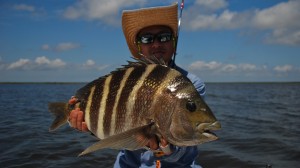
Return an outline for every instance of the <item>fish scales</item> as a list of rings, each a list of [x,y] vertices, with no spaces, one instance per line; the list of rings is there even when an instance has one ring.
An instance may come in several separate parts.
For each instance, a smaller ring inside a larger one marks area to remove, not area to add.
[[[111,120],[110,132],[110,136],[111,134],[115,134],[121,132],[121,128],[123,128],[123,123],[126,121],[121,119],[125,118],[125,117],[121,115],[125,115],[126,113],[124,105],[128,100],[128,97],[124,97],[124,94],[122,97],[123,92],[130,91],[133,86],[132,83],[128,83],[130,84],[126,87],[125,87],[127,83],[128,79],[132,73],[135,69],[136,68],[128,68],[125,72],[121,79],[122,79],[118,89],[115,102],[113,106],[113,112]]]
[[[147,95],[142,95],[142,97],[139,97],[137,94],[142,86],[143,88],[144,82],[148,76],[153,70],[156,66],[155,64],[147,66],[146,67],[145,71],[137,81],[136,85],[134,85],[130,94],[129,95],[130,100],[127,101],[126,110],[128,114],[126,116],[126,120],[125,118],[126,123],[123,123],[127,126],[124,128],[133,128],[143,123],[145,124],[146,120],[145,121],[146,116],[139,118],[137,117],[139,116],[144,112],[143,109],[139,108],[137,108],[142,100],[144,100],[144,97]],[[133,80],[137,80],[135,79],[133,78]],[[145,120],[140,120],[143,119]]]
[[[136,83],[140,76],[142,76],[145,69],[145,67],[136,67],[127,69],[126,70],[127,73],[122,73],[129,77],[127,79],[120,76],[123,82],[123,89],[121,88],[114,87],[110,87],[109,92],[109,96],[110,95],[115,92],[119,92],[119,97],[115,97],[114,95],[114,100],[109,98],[108,100],[107,98],[107,106],[114,106],[110,108],[115,109],[115,110],[110,113],[110,111],[105,110],[105,115],[104,121],[107,121],[107,124],[109,124],[109,126],[104,126],[104,128],[108,131],[104,133],[105,137],[108,136],[127,130],[126,127],[121,126],[126,122],[123,119],[127,113],[126,111],[117,111],[117,109],[125,109],[126,105],[130,100],[128,96],[126,96],[126,93],[132,91],[132,87],[137,84]],[[112,76],[117,75],[115,74],[121,73],[119,71],[117,72],[112,74]],[[119,101],[115,101],[116,98],[120,99],[121,96],[123,98]],[[105,116],[109,116],[111,115],[112,116],[109,118]],[[125,95],[122,95],[123,92]],[[123,114],[119,113],[123,112]],[[111,84],[113,84],[112,81]],[[114,112],[114,114],[111,113]],[[117,90],[119,91],[114,91]]]
[[[145,90],[144,86],[145,87],[148,82],[144,82],[149,80],[149,76],[157,67],[156,65],[152,65],[147,67],[147,69],[144,69],[144,67],[136,67],[132,74],[130,76],[128,80],[125,85],[125,89],[123,89],[122,96],[124,99],[120,103],[117,112],[116,122],[116,126],[115,133],[123,132],[125,130],[129,130],[127,129],[133,128],[146,123],[146,119],[142,119],[146,117],[145,116],[141,117],[147,108],[145,102],[146,98],[144,98],[150,94],[148,93],[140,93],[141,90]],[[132,90],[129,93],[128,90]],[[139,75],[135,74],[139,73]],[[147,89],[149,90],[149,88],[145,88]],[[152,98],[151,96],[150,101]],[[143,68],[142,70],[140,69]]]
[[[133,114],[129,117],[136,122],[131,122],[133,128],[134,124],[138,123],[138,125],[142,124],[140,118],[146,117],[150,118],[151,113],[153,112],[151,109],[152,106],[156,106],[153,103],[156,99],[158,95],[155,93],[162,87],[161,85],[170,71],[169,72],[170,69],[162,66],[154,65],[153,67],[145,79],[144,79],[142,84],[140,88],[136,91],[136,96],[134,97],[141,98],[142,96],[143,100],[144,101],[140,101],[140,99],[137,99],[133,108],[132,112]]]
[[[165,113],[172,113],[172,111],[174,108],[171,102],[176,101],[168,94],[164,94],[164,93],[172,91],[170,89],[170,87],[176,87],[172,93],[172,95],[174,95],[180,90],[177,90],[178,86],[180,85],[184,87],[185,83],[179,83],[179,80],[177,79],[186,78],[180,74],[170,70],[166,77],[165,78],[160,85],[160,86],[157,91],[156,90],[155,96],[158,100],[154,102],[152,102],[154,103],[150,106],[154,108],[158,106],[160,109],[153,109],[150,111],[156,111],[158,110],[158,113],[154,115],[159,115],[160,120],[163,121],[167,121],[170,119],[168,114]],[[168,103],[163,103],[166,105],[162,106],[159,104],[162,102],[166,102],[164,101],[168,100]],[[169,104],[170,106],[167,105]]]
[[[134,86],[137,84],[139,78],[141,77],[145,70],[145,67],[140,67],[138,68],[130,68],[130,71],[127,70],[127,74],[126,72],[127,77],[126,81],[124,81],[123,87],[121,92],[120,95],[119,102],[116,108],[115,127],[115,133],[119,133],[128,128],[125,124],[129,122],[126,119],[128,114],[130,114],[128,110],[127,112],[127,105],[133,101],[130,99],[129,98]]]

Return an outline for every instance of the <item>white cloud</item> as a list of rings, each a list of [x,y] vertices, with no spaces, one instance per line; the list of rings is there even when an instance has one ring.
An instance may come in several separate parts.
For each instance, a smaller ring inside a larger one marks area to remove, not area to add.
[[[54,68],[63,67],[67,64],[60,59],[56,59],[52,61],[49,65]]]
[[[300,28],[299,30],[277,29],[278,30],[274,30],[269,36],[268,35],[265,41],[268,43],[282,44],[291,45],[299,45],[300,43]]]
[[[45,19],[45,16],[47,16],[47,13],[45,9],[41,7],[37,7],[32,5],[24,4],[16,4],[12,6],[12,9],[16,11],[23,12],[22,14],[29,14],[30,18],[37,20],[41,20]],[[28,15],[23,15],[26,16]]]
[[[142,0],[108,0],[110,1],[104,0],[81,0],[72,5],[68,7],[64,10],[63,15],[64,18],[73,20],[77,19],[96,20],[101,20],[109,24],[111,24],[115,25],[115,24],[119,25],[120,23],[119,19],[117,19],[118,14],[120,9],[133,5],[137,5],[145,2]]]
[[[19,60],[15,62],[10,64],[7,69],[11,70],[14,69],[28,69],[28,65],[30,64],[30,60],[28,59],[24,59],[23,58],[19,59]]]
[[[239,64],[239,68],[244,71],[254,71],[258,69],[256,65],[247,63],[243,64]],[[262,69],[264,69],[263,67]]]
[[[52,61],[47,58],[48,57],[42,56],[41,57],[37,57],[35,60],[35,63],[40,66],[44,65],[42,66],[50,68],[56,68],[63,67],[67,64],[60,59],[56,59],[52,60]]]
[[[233,64],[228,64],[220,62],[214,61],[207,62],[203,61],[197,61],[191,64],[190,64],[188,69],[189,69],[192,71],[204,71],[215,72],[220,73],[225,72],[253,72],[266,69],[266,66],[259,67],[256,65],[247,63]]]
[[[190,69],[195,70],[213,70],[217,69],[222,66],[222,63],[219,63],[215,61],[207,62],[209,63],[202,61],[197,61],[195,62],[190,65]]]
[[[94,61],[90,59],[89,58],[86,62],[85,64],[84,62],[84,66],[90,67],[95,65],[95,61]]]
[[[296,21],[300,19],[300,1],[293,0],[289,0],[291,1],[281,3],[274,6],[273,7],[258,11],[256,11],[253,21],[254,26],[260,29],[267,29],[272,31],[271,33],[266,40],[267,42],[272,43],[284,44],[293,45],[300,44],[300,22]]]
[[[260,65],[248,63],[239,63],[235,64],[231,63],[226,63],[215,61],[210,61],[208,62],[199,60],[189,65],[187,68],[189,71],[202,78],[206,81],[233,81],[237,80],[242,81],[276,81],[280,79],[287,79],[290,81],[299,80],[300,67],[296,67],[292,65],[288,64],[284,65],[278,65],[273,67],[269,67],[265,65]]]
[[[246,11],[248,12],[240,13],[236,12],[226,9],[224,10],[218,14],[214,13],[203,13],[197,12],[199,13],[191,12],[189,9],[187,12],[190,17],[186,17],[186,21],[185,24],[187,25],[186,28],[192,30],[202,30],[209,29],[213,30],[230,29],[235,29],[239,28],[250,27],[249,19],[250,21],[253,13]]]
[[[253,22],[254,23],[256,27],[263,28],[269,28],[271,29],[276,28],[293,27],[299,27],[300,23],[295,20],[299,20],[300,12],[299,10],[300,6],[300,1],[291,0],[289,1],[280,3],[272,7],[261,10],[256,10],[254,15]]]
[[[48,44],[44,44],[44,46],[43,44],[41,48],[44,50],[50,50],[50,46]]]
[[[44,56],[41,57],[37,57],[35,60],[35,63],[39,64],[37,65],[49,64],[52,62],[47,58]]]
[[[48,44],[44,44],[41,46],[42,50],[49,50],[53,51],[60,52],[71,50],[78,48],[82,47],[81,46],[80,44],[71,42],[63,42],[56,45],[57,46],[52,47]]]
[[[281,66],[278,66],[274,67],[274,71],[279,72],[283,72],[283,73],[292,71],[294,69],[292,65],[285,65]]]
[[[102,66],[99,66],[98,65],[97,70],[101,71],[108,68],[109,67],[111,66],[109,65],[100,65]]]
[[[56,51],[60,51],[58,52],[62,51],[65,51],[75,49],[80,47],[80,45],[75,43],[69,42],[64,42],[66,43],[61,43],[57,45],[54,49]]]
[[[269,32],[265,41],[269,43],[274,43],[292,45],[300,45],[300,22],[298,22],[300,15],[300,1],[296,0],[290,0],[286,2],[282,2],[268,8],[244,11],[239,12],[231,11],[228,9],[224,9],[220,12],[217,12],[210,10],[213,6],[216,9],[227,7],[227,3],[223,1],[217,1],[213,0],[209,1],[198,0],[190,9],[187,9],[186,14],[190,17],[185,17],[185,24],[187,29],[195,30],[210,29],[214,30],[229,29],[238,29],[245,28],[249,30],[260,30]],[[206,7],[207,10],[195,10],[200,7]],[[206,12],[208,10],[211,12]]]
[[[73,68],[80,70],[92,70],[101,71],[106,69],[111,66],[109,65],[104,65],[106,64],[101,65],[97,65],[95,61],[90,59],[89,59],[83,64],[71,64],[67,67],[67,63],[62,60],[58,58],[54,59],[50,59],[45,56],[39,56],[41,57],[37,57],[33,60],[27,59],[22,58],[14,62],[7,64],[3,63],[0,59],[0,70],[23,70],[27,71],[44,70],[55,70]]]
[[[195,3],[196,5],[207,9],[216,10],[227,7],[228,5],[228,3],[224,0],[196,0]]]
[[[208,61],[210,62],[202,61],[196,61],[188,66],[187,69],[192,73],[198,76],[204,80],[213,82],[218,81],[226,81],[230,82],[235,81],[276,81],[278,80],[278,72],[274,70],[276,68],[270,68],[265,65],[259,65],[248,63],[227,63],[215,61]],[[294,72],[287,72],[289,73],[285,73],[281,75],[281,79],[290,79],[294,74]]]
[[[231,72],[236,70],[238,67],[235,65],[231,64],[228,64],[224,65],[221,69],[221,71],[227,72]]]
[[[93,69],[99,71],[101,71],[106,69],[111,66],[109,65],[104,65],[106,64],[101,65],[97,65],[95,61],[90,59],[89,59],[82,65],[80,65],[80,68],[87,70],[88,69]]]
[[[35,11],[35,7],[30,5],[22,4],[16,4],[18,5],[14,5],[13,8],[13,9],[17,10],[22,11],[34,12]]]
[[[32,61],[28,59],[24,59],[22,58],[17,61],[12,63],[8,65],[6,69],[9,70],[40,70],[51,69],[64,68],[66,64],[65,62],[60,59],[49,60],[47,57],[43,56],[39,57],[38,57],[33,61]]]

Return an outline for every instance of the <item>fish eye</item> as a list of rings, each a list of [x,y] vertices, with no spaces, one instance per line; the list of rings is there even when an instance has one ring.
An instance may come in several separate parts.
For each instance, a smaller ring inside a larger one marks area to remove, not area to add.
[[[186,108],[191,112],[194,112],[196,110],[196,106],[195,102],[194,102],[190,100],[188,100],[186,104]]]

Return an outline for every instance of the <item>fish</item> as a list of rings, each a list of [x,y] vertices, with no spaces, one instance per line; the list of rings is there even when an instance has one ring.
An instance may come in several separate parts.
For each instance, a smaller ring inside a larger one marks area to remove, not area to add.
[[[216,118],[209,107],[199,94],[191,81],[185,76],[176,70],[168,66],[160,59],[150,57],[148,58],[141,58],[134,61],[127,61],[128,63],[106,75],[98,78],[77,90],[75,96],[77,100],[76,105],[71,105],[66,102],[52,102],[48,104],[49,111],[53,114],[55,118],[49,129],[50,133],[68,122],[70,111],[75,108],[80,108],[84,113],[84,119],[90,132],[100,140],[86,149],[78,155],[80,156],[105,148],[135,150],[143,148],[147,145],[151,136],[162,137],[170,143],[177,146],[193,146],[218,139],[217,135],[211,131],[218,130],[221,128],[221,124]]]

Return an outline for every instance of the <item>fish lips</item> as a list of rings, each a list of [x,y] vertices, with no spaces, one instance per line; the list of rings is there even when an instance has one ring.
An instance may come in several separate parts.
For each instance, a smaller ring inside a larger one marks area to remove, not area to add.
[[[217,121],[216,121],[212,123],[201,123],[196,126],[196,131],[204,136],[208,139],[212,141],[218,139],[217,135],[214,133],[210,131],[215,130],[219,130],[221,127],[220,123]]]

